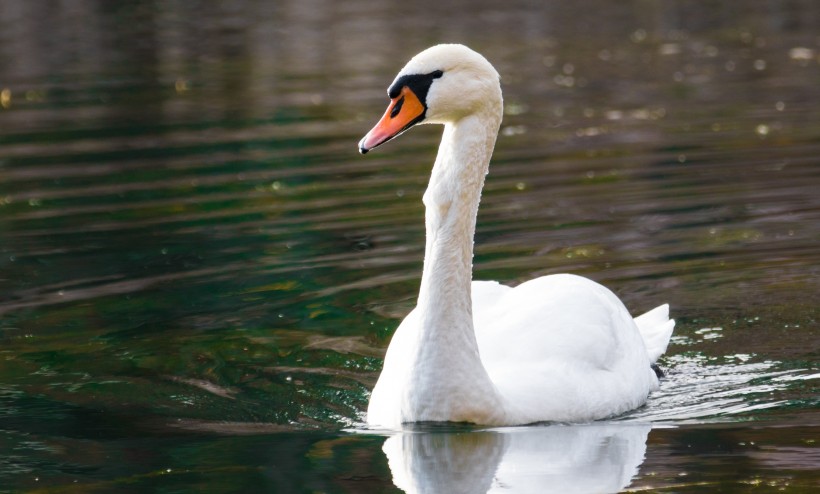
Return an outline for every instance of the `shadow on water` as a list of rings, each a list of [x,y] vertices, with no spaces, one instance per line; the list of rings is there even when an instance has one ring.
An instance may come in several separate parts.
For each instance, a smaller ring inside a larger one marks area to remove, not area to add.
[[[147,490],[319,492],[547,492],[606,492],[627,489],[683,492],[812,490],[818,486],[818,292],[820,288],[820,157],[818,4],[810,1],[661,3],[631,2],[422,2],[411,9],[373,1],[184,3],[10,0],[0,3],[0,492],[143,492]],[[365,429],[362,416],[393,329],[415,303],[424,242],[422,198],[440,131],[425,127],[364,158],[355,153],[357,141],[384,109],[384,90],[407,57],[439,41],[461,41],[484,53],[502,75],[506,113],[482,200],[476,235],[475,276],[515,284],[541,274],[574,271],[611,287],[635,314],[668,301],[679,324],[663,365],[667,377],[645,407],[600,424],[487,429],[423,426],[392,434]]]

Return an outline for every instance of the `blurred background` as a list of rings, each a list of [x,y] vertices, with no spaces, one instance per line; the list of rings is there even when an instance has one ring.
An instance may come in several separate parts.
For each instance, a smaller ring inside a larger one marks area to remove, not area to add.
[[[818,309],[820,258],[820,4],[811,0],[563,2],[419,1],[35,1],[9,0],[0,3],[0,418],[0,493],[49,486],[61,489],[187,487],[209,490],[277,488],[278,492],[394,490],[378,436],[345,436],[341,428],[358,428],[390,334],[415,303],[424,247],[423,195],[441,128],[424,126],[362,158],[355,147],[388,105],[385,89],[410,56],[438,42],[461,42],[484,54],[501,73],[506,113],[477,219],[475,277],[513,284],[544,274],[574,271],[615,290],[635,315],[667,301],[679,325],[664,364],[670,376],[648,406],[622,419],[676,424],[650,433],[645,465],[657,473],[634,480],[639,486],[732,486],[762,478],[776,487],[817,485],[817,411]],[[671,457],[693,454],[686,480],[668,466]],[[769,440],[765,456],[736,445]]]

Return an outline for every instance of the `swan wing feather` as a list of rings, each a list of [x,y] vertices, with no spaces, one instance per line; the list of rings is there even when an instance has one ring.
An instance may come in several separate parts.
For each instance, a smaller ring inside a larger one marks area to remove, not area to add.
[[[514,413],[525,421],[597,419],[617,414],[639,406],[644,402],[649,391],[657,388],[658,382],[650,366],[650,356],[644,343],[643,335],[623,304],[610,290],[586,278],[568,274],[543,276],[512,288],[502,289],[486,282],[472,285],[481,303],[473,305],[475,330],[482,361],[488,373],[507,403],[515,403]]]

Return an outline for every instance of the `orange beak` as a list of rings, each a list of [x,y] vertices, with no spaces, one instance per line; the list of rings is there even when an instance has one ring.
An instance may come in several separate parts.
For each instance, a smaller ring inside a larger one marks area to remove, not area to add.
[[[392,99],[385,113],[380,120],[359,143],[359,150],[363,154],[397,136],[422,120],[426,112],[426,108],[413,91],[405,86],[401,90],[398,96]]]

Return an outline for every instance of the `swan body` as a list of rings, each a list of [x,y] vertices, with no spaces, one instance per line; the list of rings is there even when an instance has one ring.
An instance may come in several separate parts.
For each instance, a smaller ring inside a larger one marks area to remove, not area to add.
[[[417,306],[401,323],[389,345],[381,374],[371,396],[366,419],[370,425],[397,429],[403,423],[425,421],[467,422],[489,425],[516,425],[547,421],[582,422],[614,416],[642,405],[660,383],[651,366],[665,350],[674,327],[666,304],[634,319],[617,296],[606,288],[586,278],[568,274],[544,276],[511,288],[495,282],[472,281],[473,240],[480,194],[502,118],[502,98],[498,73],[484,57],[462,45],[437,45],[416,55],[400,72],[387,92],[392,100],[381,120],[358,144],[363,154],[421,122],[444,124],[442,140],[423,201],[426,208],[426,240],[424,266]]]

